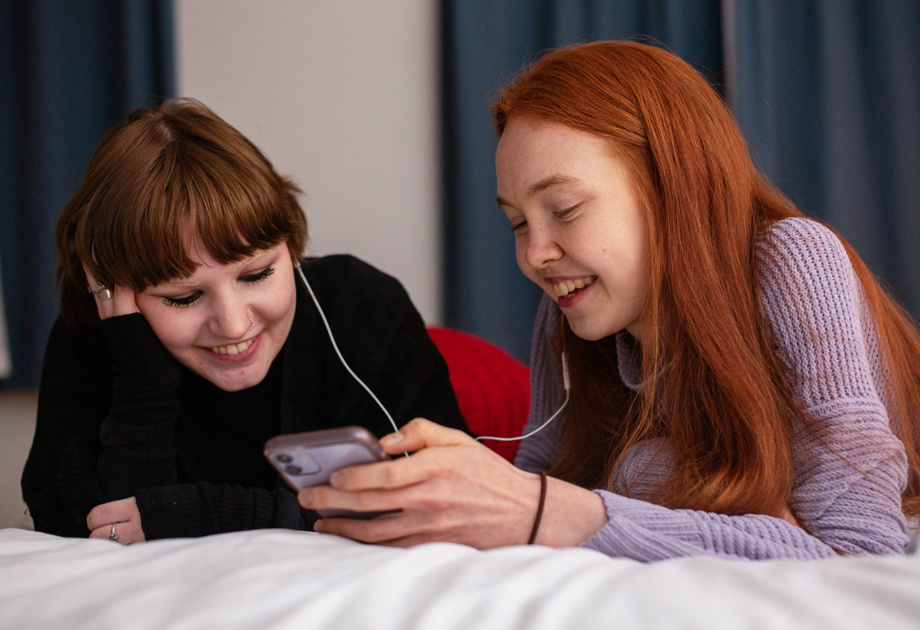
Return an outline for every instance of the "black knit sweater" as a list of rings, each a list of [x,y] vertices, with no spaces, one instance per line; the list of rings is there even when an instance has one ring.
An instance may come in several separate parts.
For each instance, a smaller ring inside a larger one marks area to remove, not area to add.
[[[257,386],[238,392],[225,392],[179,364],[167,353],[141,314],[110,318],[91,328],[69,329],[59,318],[48,341],[40,390],[36,434],[22,479],[23,494],[37,530],[66,536],[87,536],[86,515],[97,504],[135,495],[146,539],[182,537],[267,527],[312,529],[314,514],[299,507],[294,494],[282,483],[262,456],[263,443],[271,435],[362,424],[379,437],[393,430],[384,414],[344,369],[335,354],[316,309],[300,283],[292,331],[265,379]],[[303,267],[329,321],[344,357],[400,424],[418,416],[465,430],[444,362],[405,291],[395,279],[348,255],[305,260]]]

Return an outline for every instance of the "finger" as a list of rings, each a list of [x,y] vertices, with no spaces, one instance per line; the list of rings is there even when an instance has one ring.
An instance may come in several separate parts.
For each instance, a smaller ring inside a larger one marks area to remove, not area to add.
[[[303,489],[298,494],[298,501],[303,508],[316,510],[331,509],[337,509],[361,512],[385,512],[401,509],[405,501],[400,491],[376,490],[369,490],[357,492],[340,490],[327,486],[318,486],[311,488]]]
[[[344,468],[335,471],[330,477],[330,484],[333,488],[352,491],[379,489],[395,489],[408,487],[431,479],[450,474],[459,461],[461,466],[469,448],[485,448],[474,441],[461,439],[459,445],[453,444],[449,446],[429,446],[407,458],[402,457],[387,461]]]
[[[87,517],[87,525],[90,530],[90,538],[102,538],[116,541],[125,544],[129,544],[146,541],[141,522],[140,515],[134,496],[124,499],[102,504],[94,508]]]
[[[107,526],[114,522],[122,522],[137,521],[138,527],[140,524],[140,517],[135,497],[129,497],[124,499],[112,501],[98,505],[91,510],[87,517],[87,526],[90,531]]]
[[[129,288],[119,284],[115,284],[113,288],[113,298],[111,301],[113,315],[122,315],[140,312],[134,291]]]
[[[126,544],[127,534],[127,523],[120,523],[114,521],[105,525],[92,530],[89,537],[97,539],[106,539],[113,540],[119,542]]]
[[[114,522],[127,521],[131,515],[129,508],[130,504],[130,499],[123,499],[98,505],[91,510],[87,517],[87,525],[90,531],[105,527]]]
[[[130,288],[116,284],[111,287],[106,287],[97,281],[84,262],[83,267],[87,280],[88,288],[94,299],[100,319],[106,319],[110,317],[140,312],[136,299],[136,295]]]
[[[348,467],[337,470],[330,475],[329,485],[337,489],[352,491],[401,487],[411,483],[416,483],[422,476],[422,472],[414,472],[413,469],[418,468],[418,462],[410,461],[411,458],[401,458],[394,460]]]
[[[88,538],[95,539],[104,539],[109,537],[110,531],[110,523],[109,525],[91,530]]]
[[[112,290],[106,287],[96,279],[85,263],[82,264],[87,281],[88,290],[92,295],[96,304],[98,314],[101,320],[114,316],[114,305],[112,299],[114,294]]]
[[[471,437],[461,431],[442,426],[423,418],[415,418],[404,426],[396,433],[389,434],[380,440],[380,444],[387,453],[392,455],[407,452],[414,452],[430,446],[442,446],[468,443],[473,441]]]
[[[138,521],[133,520],[124,522],[113,522],[92,530],[88,538],[101,539],[105,539],[125,545],[132,544],[145,541],[145,537]]]

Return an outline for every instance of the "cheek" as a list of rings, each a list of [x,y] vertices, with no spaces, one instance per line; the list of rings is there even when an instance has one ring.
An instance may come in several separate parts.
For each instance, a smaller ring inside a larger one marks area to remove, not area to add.
[[[292,278],[292,282],[276,289],[266,294],[261,301],[260,310],[263,317],[270,320],[279,320],[286,319],[288,315],[292,313],[296,304],[296,293],[295,286]]]
[[[528,273],[528,268],[526,264],[525,256],[526,248],[520,239],[516,239],[515,244],[515,251],[516,261],[519,268],[525,275]]]
[[[523,238],[516,238],[515,243],[515,252],[517,265],[521,271],[528,279],[537,282],[535,271],[527,262],[526,258],[527,248],[527,241]]]
[[[644,232],[639,235],[637,240],[637,244],[634,250],[632,260],[632,272],[639,292],[644,296],[649,283],[649,263]]]

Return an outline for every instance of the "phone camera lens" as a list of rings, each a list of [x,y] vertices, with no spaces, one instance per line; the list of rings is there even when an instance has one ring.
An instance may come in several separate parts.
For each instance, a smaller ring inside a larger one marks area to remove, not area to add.
[[[300,475],[303,471],[301,467],[296,465],[288,465],[284,467],[287,473],[294,475]]]
[[[289,455],[285,453],[283,453],[276,456],[276,460],[281,463],[289,463],[291,462],[293,458]]]

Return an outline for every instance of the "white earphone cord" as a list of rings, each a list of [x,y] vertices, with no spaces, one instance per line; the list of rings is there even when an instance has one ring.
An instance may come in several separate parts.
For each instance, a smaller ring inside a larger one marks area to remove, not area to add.
[[[342,355],[338,347],[331,329],[323,310],[299,264],[296,268],[309,294],[317,308],[333,347],[341,363],[352,377],[371,397],[384,413],[396,432],[399,432],[399,428],[386,408],[372,391],[352,370]]]
[[[522,440],[530,437],[541,431],[557,418],[567,405],[570,394],[570,387],[568,370],[564,351],[561,356],[563,375],[563,383],[565,391],[565,396],[564,400],[558,409],[541,425],[529,433],[516,437],[506,437],[484,436],[477,437],[476,440],[480,441],[485,440],[501,441],[506,442]]]
[[[390,413],[368,386],[356,375],[344,358],[336,343],[333,333],[322,308],[299,264],[297,264],[296,268],[309,294],[317,309],[337,357],[350,375],[371,397],[383,412],[396,432],[399,433],[399,428]],[[565,408],[569,399],[569,378],[564,353],[562,353],[563,382],[566,394],[563,403],[549,419],[536,429],[525,435],[514,437],[503,437],[481,436],[475,440],[516,441],[530,437],[549,425]]]

